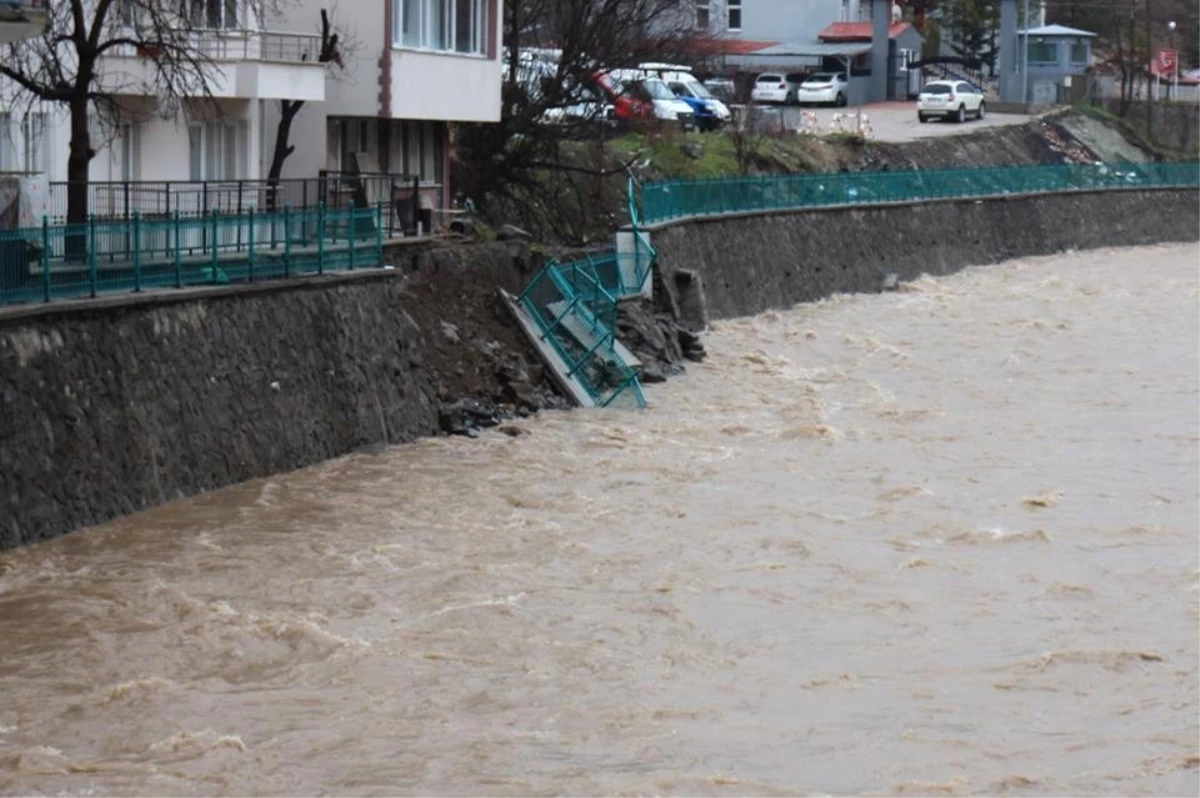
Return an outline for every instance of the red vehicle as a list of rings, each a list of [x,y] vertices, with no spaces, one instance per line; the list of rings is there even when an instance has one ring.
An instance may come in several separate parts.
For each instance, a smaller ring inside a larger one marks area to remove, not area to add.
[[[615,118],[624,123],[639,121],[662,121],[679,123],[686,131],[695,127],[694,114],[690,106],[679,99],[661,79],[643,75],[637,70],[615,70],[607,72],[597,72],[593,77],[596,87],[603,93],[605,101],[613,108]]]

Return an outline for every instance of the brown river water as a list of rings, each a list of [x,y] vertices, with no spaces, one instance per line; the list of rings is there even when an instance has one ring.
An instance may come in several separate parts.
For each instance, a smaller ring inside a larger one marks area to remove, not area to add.
[[[174,503],[0,558],[0,794],[150,794],[1027,794],[1198,795],[1200,443],[1200,249],[1174,245],[1018,261],[915,282],[892,294],[847,297],[715,325],[706,339],[711,359],[650,393],[650,410],[551,412],[518,424],[527,434],[432,440],[351,457]]]

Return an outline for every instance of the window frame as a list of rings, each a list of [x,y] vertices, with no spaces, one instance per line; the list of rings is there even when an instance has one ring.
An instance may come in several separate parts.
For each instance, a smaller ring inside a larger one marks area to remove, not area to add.
[[[1089,48],[1086,40],[1081,39],[1069,43],[1068,52],[1068,60],[1071,65],[1087,65],[1089,58]],[[1076,54],[1077,49],[1081,53],[1082,57],[1077,59]]]
[[[488,58],[488,46],[489,0],[391,0],[393,13],[391,37],[393,49],[398,49],[475,58]],[[469,10],[466,18],[473,27],[464,38],[460,36],[460,11],[465,4]],[[410,22],[416,28],[416,35],[411,35],[406,27]],[[461,39],[469,49],[459,49]],[[410,20],[405,17],[410,10],[414,11]],[[432,8],[438,9],[438,14],[429,13]]]
[[[731,32],[741,32],[743,24],[743,7],[742,0],[727,0],[726,11],[726,16],[727,30]],[[734,24],[735,14],[737,22]]]
[[[48,157],[49,151],[45,139],[49,129],[47,112],[42,111],[35,111],[27,114],[22,121],[22,163],[24,172],[33,173],[49,171]]]
[[[700,31],[709,31],[711,27],[711,11],[710,0],[695,0],[693,7],[695,17],[694,20],[694,29]]]
[[[1032,40],[1026,42],[1026,63],[1032,65],[1054,65],[1059,63],[1061,58],[1059,47],[1060,43],[1052,39],[1040,41]],[[1046,58],[1034,57],[1034,47],[1041,48],[1045,48],[1046,52],[1053,53],[1051,57]]]

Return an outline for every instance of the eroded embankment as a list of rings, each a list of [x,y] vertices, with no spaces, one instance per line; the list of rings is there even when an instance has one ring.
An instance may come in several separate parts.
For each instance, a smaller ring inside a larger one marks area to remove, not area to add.
[[[720,318],[754,314],[844,292],[877,292],[922,274],[943,275],[969,266],[1070,250],[1196,240],[1200,237],[1200,193],[1192,189],[1061,194],[847,209],[750,214],[676,222],[653,229],[653,242],[659,254],[663,281],[685,306],[698,304],[699,290],[710,317]]]

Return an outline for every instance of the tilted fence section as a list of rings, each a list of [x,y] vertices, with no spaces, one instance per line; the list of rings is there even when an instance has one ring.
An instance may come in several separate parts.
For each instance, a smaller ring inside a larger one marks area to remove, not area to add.
[[[650,224],[682,218],[732,213],[835,206],[859,206],[889,203],[1039,193],[1147,188],[1200,187],[1200,163],[1124,163],[1076,165],[1047,165],[961,169],[797,174],[711,179],[666,181],[642,186],[642,222]]]
[[[518,300],[520,306],[535,323],[540,340],[552,348],[566,367],[564,377],[580,383],[596,406],[645,407],[645,399],[636,373],[628,362],[615,336],[617,317],[617,298],[604,287],[605,278],[597,270],[597,261],[584,259],[562,264],[551,260],[531,281]]]
[[[143,218],[135,213],[132,219],[115,221],[92,220],[80,225],[55,225],[46,219],[41,227],[0,231],[0,304],[30,303],[149,289],[245,282],[378,266],[382,261],[383,238],[382,207],[325,208],[197,217]]]

